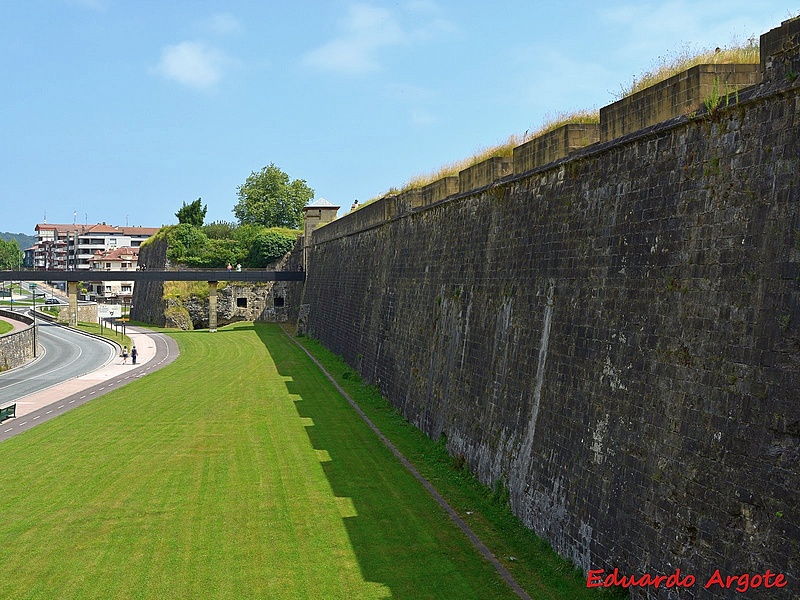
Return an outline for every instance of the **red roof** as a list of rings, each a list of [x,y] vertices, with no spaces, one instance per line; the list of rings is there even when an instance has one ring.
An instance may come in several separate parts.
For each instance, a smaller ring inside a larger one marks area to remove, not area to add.
[[[96,250],[93,257],[93,260],[113,260],[126,261],[130,260],[134,261],[138,261],[138,254],[139,250],[137,248],[125,247],[120,247],[118,248],[112,249],[105,251]]]

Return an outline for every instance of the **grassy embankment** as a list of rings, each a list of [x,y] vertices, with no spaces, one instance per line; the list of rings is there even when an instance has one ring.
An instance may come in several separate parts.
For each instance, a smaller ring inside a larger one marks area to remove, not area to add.
[[[0,579],[0,597],[55,598],[512,598],[512,593],[421,486],[382,445],[306,355],[277,326],[238,324],[211,336],[205,332],[174,332],[182,354],[173,364],[0,444],[0,460],[15,467],[0,474],[0,561],[12,576]],[[550,568],[563,582],[534,584],[530,591],[535,598],[593,598],[564,563]],[[517,528],[492,533],[498,540],[517,538]],[[398,435],[416,437],[412,430],[397,424]],[[527,561],[528,551],[519,546],[516,563]],[[524,568],[538,573],[534,563]]]

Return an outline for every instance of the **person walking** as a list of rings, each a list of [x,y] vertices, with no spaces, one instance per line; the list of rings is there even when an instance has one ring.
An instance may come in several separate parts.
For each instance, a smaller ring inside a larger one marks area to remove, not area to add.
[[[133,345],[130,353],[132,361],[132,365],[137,363],[138,351],[135,345]]]
[[[127,364],[128,353],[128,349],[126,345],[122,347],[122,352],[123,364]]]

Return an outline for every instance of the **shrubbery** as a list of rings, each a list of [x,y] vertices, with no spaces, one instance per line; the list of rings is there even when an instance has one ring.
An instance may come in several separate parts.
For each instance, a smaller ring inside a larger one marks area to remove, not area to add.
[[[167,257],[172,263],[177,263],[197,268],[223,268],[230,264],[234,265],[239,264],[246,268],[263,268],[277,261],[291,250],[301,231],[278,227],[268,228],[256,225],[238,225],[221,221],[198,227],[186,223],[164,227],[159,234],[165,236],[168,244]]]

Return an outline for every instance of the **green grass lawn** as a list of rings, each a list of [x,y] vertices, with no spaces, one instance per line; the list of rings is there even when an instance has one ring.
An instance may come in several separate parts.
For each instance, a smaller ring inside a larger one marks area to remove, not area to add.
[[[0,462],[11,467],[0,474],[0,561],[6,574],[0,581],[1,598],[170,598],[453,598],[510,598],[514,596],[441,509],[380,442],[305,355],[277,326],[241,324],[210,334],[201,331],[172,333],[181,347],[181,356],[171,365],[0,444]]]
[[[296,338],[322,365],[357,404],[366,415],[395,446],[437,490],[511,573],[533,599],[567,600],[614,599],[628,598],[629,594],[620,588],[602,589],[590,589],[586,587],[586,579],[572,564],[559,557],[548,544],[523,525],[511,511],[505,490],[489,488],[478,481],[465,467],[462,461],[449,456],[443,439],[434,441],[408,422],[383,398],[375,387],[364,385],[357,374],[340,358],[325,348],[316,340],[306,337]]]
[[[2,335],[9,332],[13,330],[13,325],[10,323],[4,320],[0,320],[0,335]]]
[[[100,324],[94,323],[89,323],[79,322],[76,328],[82,331],[103,337],[109,340],[116,342],[122,346],[126,346],[129,350],[132,345],[132,341],[130,337],[122,334],[121,329],[118,334],[113,328],[105,326],[101,328]]]

